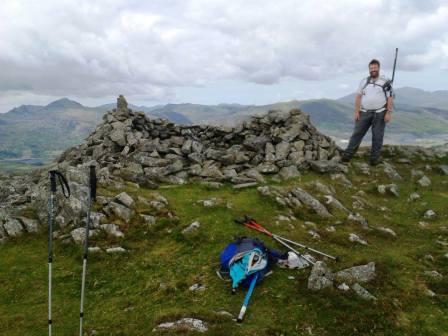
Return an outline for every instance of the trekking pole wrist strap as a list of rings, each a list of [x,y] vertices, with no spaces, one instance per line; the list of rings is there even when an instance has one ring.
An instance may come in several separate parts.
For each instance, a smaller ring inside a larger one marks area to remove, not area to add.
[[[70,188],[66,179],[62,173],[57,170],[51,170],[50,173],[50,189],[52,193],[56,192],[56,176],[59,181],[64,197],[68,199],[70,197],[71,193]]]

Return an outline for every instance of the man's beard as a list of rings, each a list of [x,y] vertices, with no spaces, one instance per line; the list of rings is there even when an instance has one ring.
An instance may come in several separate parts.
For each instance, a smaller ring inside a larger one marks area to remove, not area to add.
[[[370,75],[372,78],[377,78],[379,76],[379,72],[377,71],[372,71],[371,70]]]

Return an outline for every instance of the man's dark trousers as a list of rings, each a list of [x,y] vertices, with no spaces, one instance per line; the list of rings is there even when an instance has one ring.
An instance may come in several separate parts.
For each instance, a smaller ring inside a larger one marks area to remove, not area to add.
[[[371,160],[375,160],[379,158],[381,149],[383,144],[384,132],[386,124],[384,118],[386,111],[380,112],[362,112],[361,110],[359,120],[355,122],[354,132],[351,137],[348,145],[344,153],[344,156],[350,158],[355,154],[363,138],[371,125],[372,127],[372,142],[370,158]]]

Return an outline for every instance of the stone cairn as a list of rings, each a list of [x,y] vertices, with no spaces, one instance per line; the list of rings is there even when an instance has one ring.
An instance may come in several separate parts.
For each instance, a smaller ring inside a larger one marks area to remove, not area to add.
[[[184,183],[189,180],[208,180],[238,184],[259,181],[262,175],[284,173],[280,175],[287,176],[295,171],[311,168],[323,172],[338,170],[341,149],[327,136],[320,133],[311,123],[308,115],[295,108],[288,113],[272,110],[262,116],[254,116],[235,127],[226,127],[203,125],[184,126],[175,124],[163,119],[150,119],[142,112],[135,112],[128,108],[124,96],[117,98],[117,108],[103,115],[103,121],[81,145],[66,150],[57,161],[72,167],[94,161],[102,168],[106,168],[111,175],[141,184],[153,185],[157,183]]]

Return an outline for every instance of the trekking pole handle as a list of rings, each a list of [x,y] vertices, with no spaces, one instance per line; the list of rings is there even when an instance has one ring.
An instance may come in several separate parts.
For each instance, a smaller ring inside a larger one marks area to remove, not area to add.
[[[49,171],[50,179],[50,190],[53,194],[54,193],[56,192],[56,170],[51,170]]]
[[[235,223],[243,225],[241,224],[245,224],[245,220],[240,218],[235,218],[234,221]]]
[[[92,200],[95,200],[96,198],[97,178],[96,175],[95,167],[96,166],[92,165],[90,167],[89,181],[90,189],[90,196]]]

